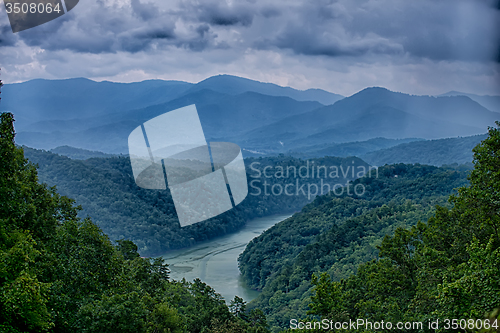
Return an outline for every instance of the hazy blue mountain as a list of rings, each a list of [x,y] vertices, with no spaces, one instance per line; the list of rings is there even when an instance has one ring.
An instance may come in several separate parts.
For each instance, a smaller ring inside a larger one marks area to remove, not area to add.
[[[368,88],[333,104],[306,113],[289,117],[280,121],[239,136],[239,139],[249,147],[260,148],[259,144],[266,147],[293,149],[298,147],[323,143],[361,141],[377,137],[396,139],[412,137],[431,139],[482,134],[500,118],[499,114],[488,110],[466,96],[442,97],[416,96],[392,92],[383,88]]]
[[[28,146],[45,149],[51,149],[58,146],[67,145],[94,150],[104,148],[106,152],[119,153],[126,152],[126,133],[142,122],[170,110],[192,104],[197,104],[207,136],[211,138],[222,138],[251,130],[299,113],[307,112],[324,105],[319,103],[333,103],[343,96],[316,89],[305,91],[226,75],[213,77],[196,84],[178,81],[151,80],[133,83],[97,82],[82,78],[59,80],[50,80],[38,79],[16,84],[6,84],[3,88],[3,99],[0,105],[0,112],[7,111],[13,112],[16,120],[15,124],[19,142]]]
[[[202,81],[190,88],[189,92],[200,91],[198,90],[209,89],[219,92],[234,95],[250,91],[272,96],[284,96],[292,98],[299,101],[317,101],[325,105],[332,104],[345,97],[341,95],[332,93],[319,89],[298,90],[288,87],[284,87],[270,83],[265,83],[231,75],[217,75]]]
[[[16,142],[20,144],[33,148],[50,150],[59,146],[64,145],[91,150],[115,154],[128,153],[127,142],[127,138],[130,133],[139,123],[132,121],[122,121],[74,132],[60,132],[62,131],[48,133],[32,132],[19,132],[16,136]]]
[[[192,92],[165,104],[151,106],[136,112],[129,119],[133,118],[142,121],[148,120],[169,110],[175,109],[192,104],[196,105],[205,134],[207,138],[225,138],[232,135],[238,135],[243,132],[258,128],[266,124],[270,124],[290,116],[305,113],[323,106],[319,102],[311,101],[297,101],[288,97],[265,95],[253,92],[246,92],[236,95],[230,95],[205,89]]]
[[[97,118],[112,112],[142,108],[150,105],[167,102],[185,92],[193,84],[177,81],[151,80],[133,83],[97,82],[82,78],[61,80],[50,80],[38,79],[16,84],[5,84],[2,88],[2,102],[0,106],[0,111],[10,111],[15,113],[17,130],[24,130],[28,125],[38,121],[44,122],[36,128],[48,129],[44,131],[58,130],[57,124],[51,125],[49,121],[88,118],[92,117]]]
[[[23,83],[6,85],[2,92],[1,111],[14,111],[18,143],[35,148],[50,149],[66,145],[74,147],[111,153],[127,153],[127,139],[130,132],[145,121],[169,111],[192,104],[196,104],[207,139],[213,141],[230,141],[238,144],[253,155],[308,151],[315,146],[329,145],[368,140],[381,137],[389,139],[418,138],[431,139],[482,134],[500,118],[500,114],[488,110],[467,96],[432,97],[428,96],[415,96],[392,92],[383,88],[367,88],[353,95],[326,106],[318,101],[330,103],[340,96],[319,90],[301,91],[227,75],[222,75],[209,78],[197,84],[175,81],[154,80],[128,84],[107,82],[96,82],[85,79],[53,80],[34,80]],[[317,152],[321,154],[348,153],[348,149],[341,153],[337,148],[331,151]],[[388,147],[373,147],[379,149]]]
[[[487,134],[460,138],[452,138],[405,143],[386,149],[382,149],[359,156],[365,161],[372,165],[382,166],[380,165],[400,163],[411,164],[417,163],[439,166],[447,164],[462,164],[471,163],[473,159],[472,149],[483,140],[487,137]]]
[[[333,103],[344,97],[323,90],[313,89],[303,91],[268,83],[264,83],[234,76],[222,75],[209,78],[196,84],[179,81],[149,80],[133,83],[97,82],[83,78],[55,80],[36,79],[21,83],[7,84],[2,88],[3,98],[0,111],[11,111],[16,115],[18,131],[40,132],[47,133],[59,130],[83,130],[80,119],[102,117],[111,113],[144,108],[148,106],[165,103],[188,93],[188,95],[208,89],[217,92],[232,95],[237,95],[247,92],[254,92],[271,96],[280,96],[289,97],[299,101],[318,101],[324,105]],[[87,128],[97,125],[94,121]],[[73,120],[73,122],[59,122],[63,120]]]
[[[144,122],[168,111],[192,104],[196,104],[202,125],[207,139],[215,141],[224,139],[277,121],[286,117],[310,111],[322,106],[319,102],[304,101],[300,102],[287,97],[269,96],[251,92],[247,92],[234,96],[205,89],[187,94],[166,103],[151,106],[141,109],[108,114],[99,118],[91,118],[54,122],[61,130],[43,133],[39,130],[27,131],[20,131],[17,135],[17,142],[30,147],[45,149],[51,149],[58,146],[67,145],[75,147],[112,153],[128,153],[127,138],[132,130]]]
[[[491,111],[500,112],[500,96],[480,95],[466,93],[454,91],[450,91],[450,92],[440,95],[441,96],[466,96],[482,105],[483,106]]]

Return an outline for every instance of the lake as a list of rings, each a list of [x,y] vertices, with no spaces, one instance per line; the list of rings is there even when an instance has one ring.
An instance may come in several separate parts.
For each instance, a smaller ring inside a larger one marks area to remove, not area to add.
[[[184,278],[189,281],[198,278],[209,285],[222,295],[228,304],[236,295],[248,302],[258,296],[259,292],[246,287],[241,278],[237,261],[239,254],[243,252],[247,244],[254,238],[258,236],[277,223],[291,216],[291,214],[284,214],[282,215],[274,215],[249,221],[246,226],[237,232],[216,238],[185,249],[170,251],[161,256],[168,262],[171,271],[170,275],[171,279],[180,280]]]

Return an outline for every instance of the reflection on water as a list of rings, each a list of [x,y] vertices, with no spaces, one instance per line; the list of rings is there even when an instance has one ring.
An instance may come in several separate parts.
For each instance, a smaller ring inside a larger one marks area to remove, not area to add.
[[[263,218],[255,219],[247,223],[245,227],[236,233],[220,237],[210,241],[204,242],[189,248],[180,250],[170,251],[162,256],[169,265],[171,272],[171,278],[177,280],[184,278],[189,281],[198,278],[212,287],[223,296],[227,303],[233,299],[236,294],[247,302],[257,297],[259,293],[245,286],[242,280],[238,269],[237,260],[239,254],[243,252],[246,246],[250,241],[275,224],[287,218],[290,214],[286,215],[275,215]]]

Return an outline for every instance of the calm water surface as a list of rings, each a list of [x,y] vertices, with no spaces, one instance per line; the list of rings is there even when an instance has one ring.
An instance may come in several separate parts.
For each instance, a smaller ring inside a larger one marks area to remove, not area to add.
[[[246,287],[242,280],[238,269],[237,260],[239,254],[243,252],[247,244],[254,238],[258,236],[264,231],[281,221],[292,215],[290,214],[285,215],[275,215],[257,219],[248,222],[246,226],[238,232],[201,243],[189,248],[180,250],[170,251],[162,256],[169,265],[171,272],[170,277],[176,280],[180,280],[184,278],[189,281],[198,278],[209,285],[222,295],[227,302],[233,299],[236,294],[247,302],[257,297],[258,292]]]

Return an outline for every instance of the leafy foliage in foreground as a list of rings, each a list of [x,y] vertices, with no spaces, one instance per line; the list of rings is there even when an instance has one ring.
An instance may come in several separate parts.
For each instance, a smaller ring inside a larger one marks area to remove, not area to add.
[[[57,193],[55,189],[39,183],[35,166],[24,159],[23,150],[14,145],[13,115],[4,112],[1,116],[0,131],[0,332],[12,333],[31,332],[135,333],[226,332],[267,332],[265,316],[258,310],[247,311],[243,301],[237,297],[232,303],[232,312],[226,305],[221,296],[203,282],[170,281],[168,268],[161,259],[144,259],[138,256],[136,244],[122,239],[115,247],[106,235],[88,218],[83,220],[77,217],[78,209],[74,207],[74,201]]]
[[[446,205],[447,196],[456,188],[467,184],[467,168],[440,168],[432,166],[398,164],[379,168],[377,177],[364,177],[354,181],[352,185],[362,184],[366,190],[364,194],[359,196],[337,196],[333,194],[318,197],[311,203],[305,206],[301,212],[271,228],[250,242],[246,249],[239,258],[240,270],[247,283],[254,288],[263,290],[258,298],[250,302],[249,306],[261,308],[265,313],[274,331],[287,327],[291,318],[304,318],[308,310],[312,291],[311,277],[313,273],[327,272],[337,281],[357,272],[358,265],[376,258],[378,253],[378,247],[386,234],[392,235],[398,227],[409,227],[417,224],[418,220],[426,220],[433,215],[437,204]]]
[[[485,319],[488,314],[500,320],[497,309],[500,305],[500,128],[490,128],[488,137],[474,148],[474,169],[469,176],[470,186],[460,188],[457,194],[450,197],[453,208],[438,207],[436,213],[426,223],[420,222],[410,228],[398,228],[393,236],[386,236],[380,246],[379,258],[359,266],[357,273],[339,281],[332,281],[326,273],[313,277],[314,291],[310,314],[334,320],[342,320],[362,316],[369,320],[404,321],[425,321],[438,318]],[[451,332],[442,327],[439,332]],[[424,324],[424,331],[435,331],[427,329]]]

